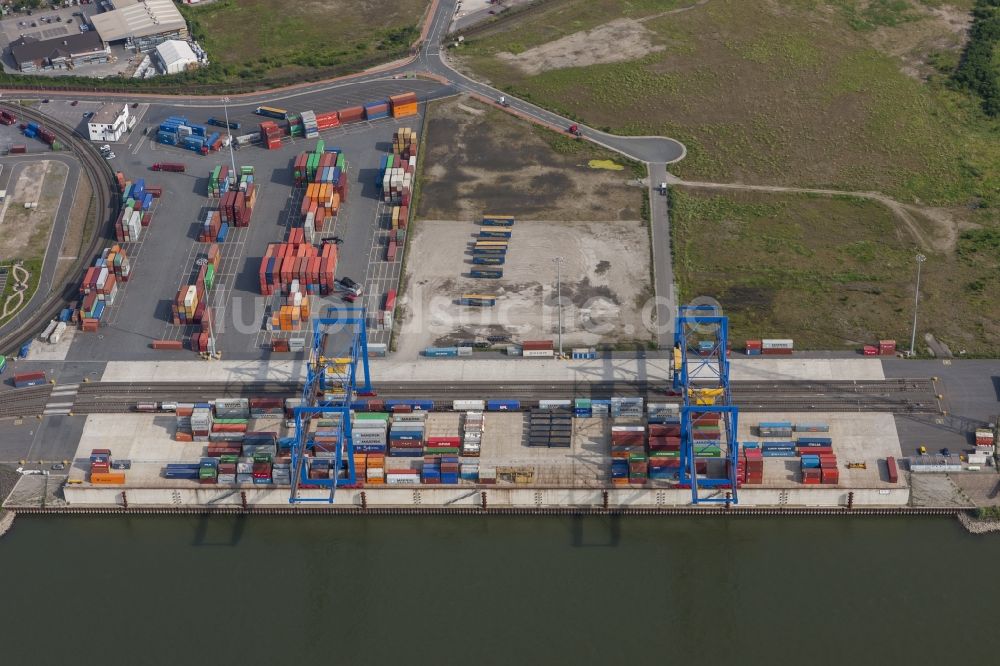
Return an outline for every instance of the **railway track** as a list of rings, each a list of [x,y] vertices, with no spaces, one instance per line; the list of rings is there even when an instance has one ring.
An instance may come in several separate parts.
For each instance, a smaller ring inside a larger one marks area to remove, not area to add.
[[[96,205],[97,223],[87,248],[82,248],[68,275],[78,274],[96,255],[117,212],[120,204],[114,173],[90,142],[75,134],[73,129],[31,108],[0,104],[0,108],[4,108],[24,119],[38,122],[54,132],[56,136],[80,162],[83,177],[89,178]],[[48,298],[39,306],[18,326],[0,327],[0,351],[14,351],[22,342],[29,339],[70,302],[75,294],[76,281],[71,279],[62,291],[40,282],[38,289],[49,289]]]
[[[8,391],[4,391],[0,396],[0,418],[27,416],[41,414],[50,397],[53,387],[49,384],[39,386]]]
[[[738,382],[733,385],[733,401],[746,412],[770,412],[884,412],[908,414],[937,413],[938,407],[931,381],[923,378],[879,381],[774,382]],[[613,396],[641,396],[648,402],[677,402],[679,397],[665,392],[660,384],[641,381],[555,382],[504,383],[485,382],[387,383],[374,385],[380,397],[387,399],[430,399],[446,403],[459,398],[501,398],[521,400],[530,404],[540,399],[605,398]],[[81,385],[72,411],[77,414],[130,412],[139,401],[170,401],[189,402],[206,401],[221,397],[292,397],[301,394],[302,384],[289,382],[193,383],[164,382],[154,383],[102,382]]]

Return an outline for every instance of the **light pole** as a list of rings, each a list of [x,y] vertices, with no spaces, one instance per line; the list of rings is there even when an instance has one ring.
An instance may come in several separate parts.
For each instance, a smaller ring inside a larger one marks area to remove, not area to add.
[[[926,262],[926,256],[922,254],[917,254],[915,258],[917,263],[917,272],[915,294],[915,299],[912,331],[911,338],[911,342],[909,354],[910,357],[914,356],[915,350],[915,341],[917,321],[917,312],[919,301],[919,293],[921,269],[922,263]]]
[[[221,98],[224,105],[224,111],[227,131],[229,139],[229,150],[231,158],[232,174],[232,178],[238,183],[238,176],[236,171],[235,160],[233,149],[233,138],[231,133],[231,129],[228,117],[228,103],[231,99],[228,96]]]
[[[563,314],[561,292],[561,269],[562,257],[554,257],[553,259],[557,268],[557,294],[558,316],[558,349],[559,357],[562,358],[563,354],[563,344],[562,340],[563,330]]]

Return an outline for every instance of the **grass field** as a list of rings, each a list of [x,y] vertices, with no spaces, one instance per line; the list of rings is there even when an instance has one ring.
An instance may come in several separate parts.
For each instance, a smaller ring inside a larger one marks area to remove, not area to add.
[[[904,201],[952,208],[956,216],[990,224],[997,216],[987,208],[1000,206],[1000,122],[984,117],[975,98],[952,90],[946,80],[959,60],[971,0],[716,0],[682,13],[659,15],[669,9],[695,2],[551,0],[540,9],[499,22],[486,32],[474,35],[455,52],[462,65],[502,88],[594,126],[625,134],[664,134],[685,142],[689,156],[672,169],[681,177],[694,180],[792,185],[883,192]],[[625,62],[616,61],[620,50],[645,42],[645,52]],[[631,35],[630,39],[600,39],[604,34]],[[612,20],[618,32],[600,32]],[[544,72],[533,73],[539,61],[547,64]]]
[[[722,303],[735,341],[759,337],[794,338],[798,349],[853,349],[886,337],[908,342],[913,311],[916,241],[881,204],[847,196],[829,197],[732,192],[723,194],[675,187],[671,192],[675,268],[682,303],[704,294]],[[955,251],[924,251],[918,339],[928,331],[957,354],[1000,356],[1000,310],[995,295],[1000,292],[1000,232],[980,228],[960,233]]]
[[[366,67],[381,58],[388,59],[399,56],[420,33],[418,24],[431,0],[326,0],[322,2],[286,2],[282,0],[221,0],[204,6],[179,5],[193,33],[208,53],[210,60],[232,77],[251,78],[267,75],[289,75],[311,68],[346,67],[354,63]]]

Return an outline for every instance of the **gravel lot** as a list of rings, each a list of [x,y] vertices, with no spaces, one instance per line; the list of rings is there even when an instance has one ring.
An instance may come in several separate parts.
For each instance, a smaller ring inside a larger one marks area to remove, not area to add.
[[[471,222],[434,220],[418,222],[412,237],[406,277],[407,289],[403,303],[406,314],[398,347],[401,358],[413,358],[427,346],[448,346],[492,335],[508,334],[513,341],[557,338],[558,308],[555,296],[557,267],[553,257],[562,256],[562,280],[564,349],[576,346],[615,345],[629,341],[650,339],[641,314],[651,294],[648,265],[649,244],[646,226],[641,221],[575,222],[518,221],[514,227],[502,280],[474,279],[468,276],[472,266],[469,248],[480,226]],[[497,307],[477,308],[458,305],[457,300],[465,293],[498,294]]]

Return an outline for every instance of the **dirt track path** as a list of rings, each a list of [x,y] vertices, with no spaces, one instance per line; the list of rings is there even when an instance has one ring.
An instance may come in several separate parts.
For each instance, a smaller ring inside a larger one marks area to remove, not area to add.
[[[957,240],[957,231],[954,222],[938,211],[931,211],[923,207],[902,203],[878,192],[865,192],[783,186],[755,185],[736,183],[714,183],[694,181],[688,181],[668,175],[668,183],[675,186],[710,189],[722,189],[784,193],[817,194],[831,196],[851,196],[875,201],[889,208],[904,224],[910,233],[922,248],[929,251],[947,251],[954,247]],[[915,218],[914,213],[923,215],[938,225],[942,231],[941,237],[929,240]]]
[[[673,9],[639,19],[636,21],[641,23],[660,18],[666,16],[686,12],[707,4],[711,0],[698,0],[695,3],[687,6]]]

